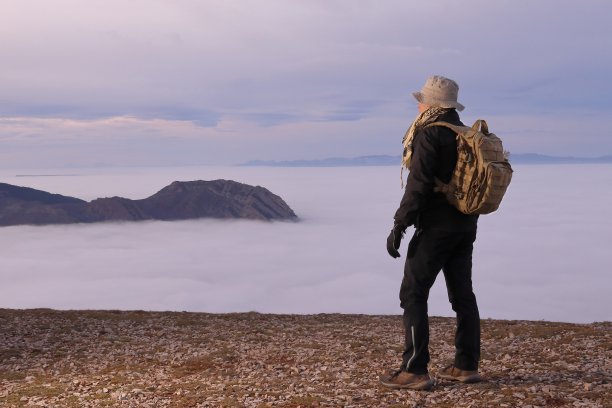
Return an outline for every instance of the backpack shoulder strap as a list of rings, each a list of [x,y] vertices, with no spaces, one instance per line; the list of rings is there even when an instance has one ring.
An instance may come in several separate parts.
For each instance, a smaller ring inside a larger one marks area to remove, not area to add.
[[[486,135],[490,134],[486,120],[478,119],[471,127],[454,125],[447,122],[441,121],[434,122],[425,126],[425,127],[434,126],[441,126],[446,127],[452,130],[456,133],[463,133],[461,134],[467,133],[467,131],[471,130],[475,132],[480,132]]]
[[[472,128],[465,126],[460,126],[451,124],[447,122],[442,121],[438,121],[427,125],[424,127],[439,126],[445,127],[450,129],[454,132],[458,134],[463,134]]]

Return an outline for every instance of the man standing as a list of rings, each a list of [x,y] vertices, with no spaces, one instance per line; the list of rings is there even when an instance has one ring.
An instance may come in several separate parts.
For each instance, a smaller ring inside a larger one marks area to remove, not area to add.
[[[454,363],[438,373],[439,377],[462,382],[479,382],[478,366],[480,351],[480,319],[471,279],[473,242],[475,242],[478,216],[463,214],[448,202],[442,194],[435,191],[436,178],[445,183],[449,183],[457,161],[457,143],[455,133],[446,127],[427,125],[437,121],[463,126],[456,111],[464,108],[457,100],[459,87],[455,81],[441,76],[433,76],[427,80],[421,91],[412,93],[418,102],[419,113],[406,136],[412,138],[412,155],[409,166],[409,173],[404,195],[394,217],[394,226],[387,240],[387,250],[392,257],[397,258],[401,240],[407,227],[415,225],[415,232],[409,244],[400,294],[405,332],[405,348],[400,369],[379,379],[383,385],[391,388],[430,389],[434,383],[428,373],[429,351],[429,330],[427,304],[429,293],[438,273],[442,270],[445,278],[449,300],[457,316],[457,327],[455,337],[456,352]]]

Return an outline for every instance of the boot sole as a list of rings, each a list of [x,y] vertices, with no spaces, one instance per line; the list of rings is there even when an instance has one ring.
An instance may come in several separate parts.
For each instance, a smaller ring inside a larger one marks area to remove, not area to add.
[[[448,380],[453,381],[457,381],[463,383],[474,383],[481,382],[483,378],[479,375],[474,375],[458,377],[442,374],[438,374],[438,377]]]
[[[400,389],[423,390],[429,390],[433,387],[434,381],[430,380],[418,383],[410,384],[398,384],[381,380],[380,383],[384,386],[388,388],[395,389]]]

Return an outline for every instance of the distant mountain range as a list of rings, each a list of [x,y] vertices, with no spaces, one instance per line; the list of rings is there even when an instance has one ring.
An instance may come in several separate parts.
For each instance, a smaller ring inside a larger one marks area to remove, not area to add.
[[[314,160],[269,161],[259,160],[254,160],[241,164],[241,166],[260,166],[283,167],[334,167],[357,166],[400,166],[401,160],[401,156],[381,155],[376,155],[372,156],[364,156],[352,158],[329,158]],[[612,155],[603,156],[594,158],[568,157],[562,157],[528,153],[526,154],[512,154],[509,161],[513,164],[591,164],[612,163]]]
[[[379,155],[377,156],[366,156],[351,158],[330,158],[314,160],[273,161],[253,160],[240,165],[242,166],[262,166],[285,167],[331,167],[354,166],[380,166],[397,165],[400,163],[401,157]]]
[[[146,199],[135,200],[119,197],[99,198],[90,202],[75,198],[0,182],[0,226],[21,225],[25,224],[32,225],[83,223],[107,221],[172,220],[181,220],[207,217],[218,218],[241,218],[265,220],[283,219],[296,220],[297,216],[289,206],[279,197],[263,187],[244,184],[229,180],[200,181],[183,182],[176,181]]]

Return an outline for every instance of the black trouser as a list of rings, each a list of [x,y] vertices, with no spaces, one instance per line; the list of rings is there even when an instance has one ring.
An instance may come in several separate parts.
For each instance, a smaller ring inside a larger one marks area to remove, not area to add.
[[[405,350],[403,354],[402,369],[417,374],[423,374],[428,372],[427,366],[430,358],[428,349],[429,335],[427,304],[429,292],[440,270],[444,272],[449,300],[457,316],[457,326],[455,338],[456,351],[454,365],[461,370],[477,370],[480,353],[480,319],[475,296],[472,289],[471,273],[473,244],[477,231],[457,232],[429,229],[425,230],[417,229],[410,242],[400,293],[401,306],[404,310],[403,318],[405,329]]]

